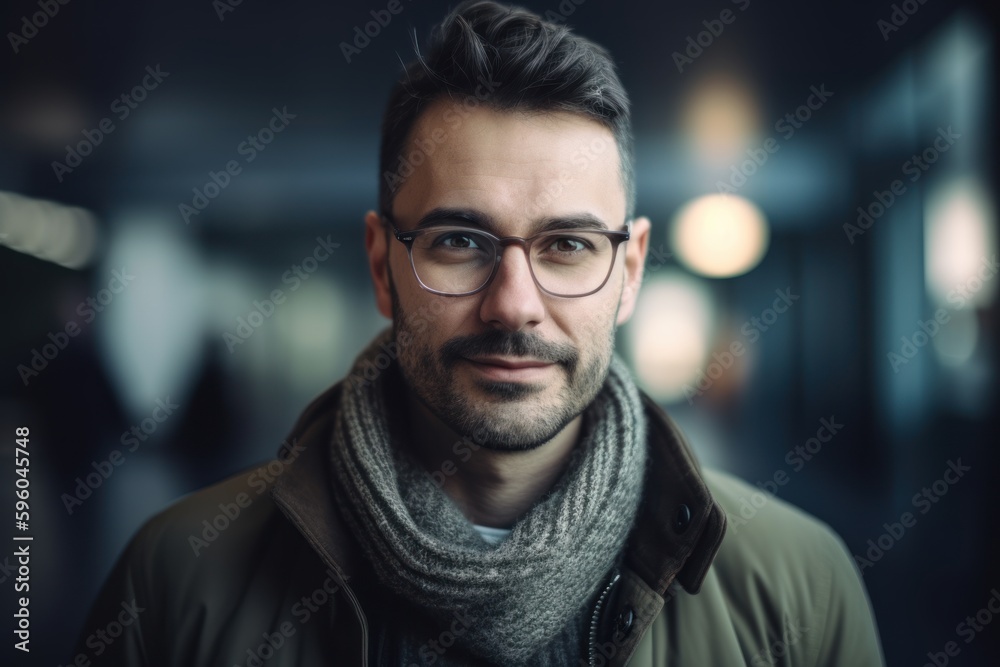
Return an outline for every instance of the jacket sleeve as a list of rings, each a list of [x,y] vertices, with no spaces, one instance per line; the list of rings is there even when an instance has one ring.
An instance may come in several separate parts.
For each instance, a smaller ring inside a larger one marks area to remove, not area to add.
[[[117,561],[92,606],[80,633],[69,664],[88,664],[78,657],[83,654],[93,667],[154,667],[163,663],[153,657],[158,655],[155,638],[157,612],[151,605],[152,600],[147,584],[148,560],[144,531],[140,531],[132,540]]]
[[[831,585],[825,623],[815,662],[818,667],[884,667],[884,660],[873,611],[859,572],[853,559],[842,540],[831,530],[825,531],[828,542],[827,552],[830,556]]]

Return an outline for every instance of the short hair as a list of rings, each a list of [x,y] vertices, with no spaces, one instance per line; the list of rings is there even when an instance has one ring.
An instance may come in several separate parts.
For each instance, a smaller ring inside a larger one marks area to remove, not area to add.
[[[635,183],[629,98],[606,49],[570,31],[569,27],[545,20],[524,8],[480,0],[468,0],[455,7],[432,32],[424,55],[415,43],[416,59],[408,64],[391,90],[383,119],[380,156],[379,202],[382,212],[390,213],[393,201],[405,176],[403,154],[409,144],[411,131],[424,109],[444,96],[459,101],[475,100],[499,111],[566,111],[596,120],[611,131],[618,149],[621,181],[625,192],[627,220],[633,218],[635,205]],[[496,82],[483,97],[483,82]]]

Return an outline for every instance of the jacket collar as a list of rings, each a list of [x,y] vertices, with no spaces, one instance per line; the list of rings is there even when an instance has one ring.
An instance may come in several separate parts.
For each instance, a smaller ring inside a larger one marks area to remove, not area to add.
[[[674,578],[690,593],[697,593],[720,546],[725,532],[726,518],[724,512],[713,500],[689,446],[674,422],[649,396],[640,390],[648,421],[649,456],[642,504],[626,555],[626,562],[653,590],[663,595]]]
[[[626,553],[626,564],[640,576],[651,589],[663,596],[674,578],[690,593],[698,591],[725,533],[725,514],[713,501],[689,447],[674,423],[652,399],[640,391],[647,415],[649,452],[644,495]],[[279,507],[305,537],[344,586],[360,571],[362,554],[350,530],[336,506],[331,487],[329,445],[343,380],[313,401],[301,415],[289,439],[300,451],[297,461],[275,480],[271,495]]]

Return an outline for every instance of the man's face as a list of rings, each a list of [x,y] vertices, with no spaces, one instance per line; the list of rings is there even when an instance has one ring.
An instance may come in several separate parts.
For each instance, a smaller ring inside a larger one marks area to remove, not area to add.
[[[457,434],[486,434],[480,441],[487,447],[500,450],[532,449],[550,440],[594,399],[606,376],[613,351],[615,327],[629,318],[640,280],[649,222],[640,218],[633,230],[633,239],[619,247],[609,281],[597,293],[581,298],[555,298],[539,290],[532,278],[524,251],[517,244],[505,247],[495,278],[486,289],[474,295],[458,297],[435,295],[421,288],[410,266],[405,246],[382,229],[377,215],[369,213],[366,243],[381,312],[392,317],[402,373],[416,397]],[[469,215],[461,224],[479,226],[495,235],[529,237],[554,219],[588,217],[602,222],[608,230],[623,230],[626,202],[619,172],[618,152],[612,133],[594,120],[564,112],[529,114],[498,111],[441,101],[430,106],[417,121],[407,153],[416,166],[397,192],[392,211],[397,227],[412,231],[425,215],[439,208],[457,209]]]

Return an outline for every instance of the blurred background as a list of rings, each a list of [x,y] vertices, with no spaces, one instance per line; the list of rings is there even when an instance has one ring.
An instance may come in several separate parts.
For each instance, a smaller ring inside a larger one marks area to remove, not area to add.
[[[970,2],[716,2],[663,4],[593,0],[540,0],[522,3],[609,48],[634,102],[639,211],[654,222],[639,311],[619,333],[619,346],[643,385],[678,421],[704,463],[733,472],[814,514],[837,530],[862,567],[890,665],[924,664],[950,640],[962,648],[951,665],[998,665],[997,620],[966,642],[956,625],[984,608],[1000,581],[996,510],[998,499],[996,119],[997,15]],[[4,452],[13,452],[15,426],[31,430],[32,653],[14,664],[64,664],[92,599],[124,544],[143,521],[182,495],[271,457],[308,401],[344,375],[357,351],[388,322],[377,313],[363,253],[362,215],[376,205],[379,123],[390,84],[412,55],[411,34],[425,35],[450,4],[403,0],[396,15],[380,0],[342,6],[254,1],[55,3],[13,0],[0,10],[6,50],[0,58],[0,421]],[[0,573],[4,618],[14,610],[14,574],[2,551]],[[15,489],[14,456],[2,456],[0,486]],[[905,511],[917,518],[901,537],[888,533]],[[944,474],[957,460],[971,469],[951,484]],[[270,312],[264,301],[278,288],[286,298]]]

